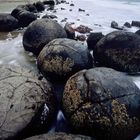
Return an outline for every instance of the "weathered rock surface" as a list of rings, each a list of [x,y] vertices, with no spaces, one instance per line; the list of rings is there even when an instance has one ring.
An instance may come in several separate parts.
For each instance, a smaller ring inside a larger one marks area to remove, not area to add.
[[[51,41],[56,38],[63,38],[67,37],[65,30],[56,22],[52,20],[46,19],[39,19],[41,20],[37,20],[30,24],[26,30],[23,36],[23,45],[26,51],[28,51],[32,52],[36,55],[38,55],[44,46]]]
[[[106,68],[93,68],[95,69],[85,70],[81,71],[72,76],[67,82],[65,88],[62,101],[63,101],[63,105],[64,113],[69,122],[72,127],[72,129],[75,133],[77,132],[81,134],[91,135],[95,137],[100,140],[127,140],[134,139],[140,132],[140,91],[138,87],[129,79],[123,74],[112,69]]]
[[[30,138],[25,139],[27,140],[95,140],[93,138],[86,136],[79,135],[75,135],[63,133],[53,133],[51,134],[45,134],[37,136],[32,137]]]
[[[99,65],[113,68],[117,70],[132,73],[136,73],[140,71],[140,37],[136,34],[130,32],[116,31],[111,33],[110,33],[100,40],[94,48],[94,57],[96,62],[99,62]]]
[[[89,52],[85,46],[81,43],[74,40],[68,39],[56,39],[52,41],[47,45],[46,45],[39,55],[38,57],[37,64],[40,71],[45,77],[50,77],[51,80],[65,81],[73,74],[79,71],[79,70],[91,68],[92,66],[93,61],[91,56]]]
[[[9,14],[0,14],[0,32],[7,32],[17,29],[19,27],[18,20]]]
[[[3,140],[9,138],[10,140],[11,136],[14,140],[18,140],[22,138],[22,137],[26,138],[26,136],[30,136],[35,133],[39,133],[41,129],[45,127],[46,130],[54,114],[54,100],[50,85],[47,81],[39,80],[37,78],[30,70],[24,69],[20,67],[8,65],[8,66],[1,65],[0,68],[0,107],[0,139]],[[40,109],[43,107],[43,112]],[[45,104],[44,108],[43,106]]]

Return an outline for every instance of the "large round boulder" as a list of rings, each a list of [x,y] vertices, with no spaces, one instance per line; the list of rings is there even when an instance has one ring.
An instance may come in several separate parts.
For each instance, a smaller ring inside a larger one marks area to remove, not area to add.
[[[63,107],[64,113],[70,124],[74,132],[83,133],[81,134],[91,135],[100,140],[129,140],[135,138],[140,132],[140,91],[138,87],[128,78],[123,74],[112,69],[108,68],[102,68],[96,68],[88,70],[84,70],[79,72],[74,75],[67,81],[64,92],[62,102],[63,100]]]
[[[30,138],[25,139],[27,140],[95,140],[93,138],[86,136],[79,135],[75,135],[63,133],[48,133],[50,134],[45,134],[37,136],[32,137]]]
[[[61,38],[63,39],[56,39],[52,41],[47,45],[46,45],[40,53],[38,57],[37,64],[40,71],[45,77],[48,77],[53,80],[60,81],[65,79],[66,80],[73,74],[83,69],[88,69],[92,67],[92,57],[86,47],[87,46],[81,45],[83,44],[74,40],[69,39],[65,39]]]
[[[137,34],[129,32],[120,31],[117,31],[110,33],[100,40],[96,45],[93,52],[95,60],[99,65],[113,68],[117,70],[131,73],[135,73],[140,71],[140,38]]]
[[[36,76],[29,70],[15,66],[7,66],[1,65],[3,66],[0,66],[0,116],[0,139],[2,140],[9,139],[13,138],[14,140],[18,140],[22,138],[26,138],[26,136],[32,136],[35,132],[35,134],[40,133],[40,132],[44,127],[46,131],[48,126],[54,114],[54,100],[50,85],[47,81],[43,80],[38,80],[37,76]]]
[[[18,28],[19,27],[18,20],[9,14],[0,14],[0,32],[8,32]]]
[[[51,41],[56,38],[62,38],[67,37],[66,34],[65,30],[56,22],[52,20],[48,19],[39,19],[41,20],[37,20],[30,24],[26,30],[23,36],[23,45],[26,51],[28,51],[32,52],[36,55],[38,55],[44,46]]]

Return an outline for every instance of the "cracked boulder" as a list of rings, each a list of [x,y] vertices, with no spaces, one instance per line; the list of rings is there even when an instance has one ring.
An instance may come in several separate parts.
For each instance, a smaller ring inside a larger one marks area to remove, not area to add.
[[[67,37],[65,30],[56,22],[52,20],[48,19],[39,19],[41,20],[37,20],[31,23],[26,30],[23,36],[23,45],[26,51],[34,52],[33,53],[33,54],[38,55],[45,45],[51,41],[56,38],[63,38]]]
[[[93,138],[86,136],[79,135],[75,135],[63,133],[51,133],[49,134],[45,134],[37,136],[32,137],[30,138],[25,139],[27,140],[95,140]]]
[[[101,66],[109,67],[117,70],[120,71],[131,73],[135,73],[140,72],[140,36],[134,33],[121,31],[116,31],[111,33],[110,33],[104,37],[98,42],[94,48],[94,52],[93,52],[96,63],[97,64],[98,64]]]
[[[19,140],[28,136],[32,136],[32,135],[40,133],[43,129],[47,130],[48,125],[52,118],[54,114],[54,99],[52,93],[50,84],[47,81],[43,80],[38,80],[38,78],[30,71],[26,69],[24,69],[20,67],[8,65],[9,66],[1,65],[0,68],[0,122],[0,138],[1,140],[10,139]]]
[[[63,107],[64,113],[69,122],[71,127],[74,132],[76,132],[88,135],[95,136],[95,138],[103,140],[127,140],[134,139],[140,132],[140,91],[138,87],[127,77],[122,73],[109,68],[105,68],[96,68],[88,70],[84,70],[77,73],[71,77],[67,82],[65,87],[62,101],[63,103]]]
[[[47,45],[44,48],[41,52],[38,57],[37,64],[40,71],[45,77],[49,77],[52,81],[65,81],[72,75],[80,70],[84,69],[88,69],[92,67],[92,57],[90,54],[90,53],[86,47],[87,46],[81,45],[83,44],[74,40],[68,39],[64,39],[60,38],[62,39],[56,39],[52,41]]]

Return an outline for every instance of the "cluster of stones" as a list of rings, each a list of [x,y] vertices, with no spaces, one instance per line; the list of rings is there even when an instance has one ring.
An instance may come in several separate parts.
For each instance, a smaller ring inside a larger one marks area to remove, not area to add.
[[[18,6],[9,14],[4,13],[0,14],[0,31],[3,32],[1,31],[7,32],[23,27],[27,27],[30,23],[37,19],[38,15],[38,12],[41,12],[45,10],[45,5],[54,5],[55,3],[55,2],[51,0],[47,0],[43,2],[39,1],[35,3],[31,4],[21,5]]]
[[[11,17],[17,22],[17,26],[19,26],[19,22],[21,27],[28,26],[23,35],[23,46],[25,50],[33,53],[37,58],[37,66],[43,77],[38,77],[28,70],[14,66],[0,66],[0,102],[1,106],[0,111],[0,139],[5,140],[8,138],[16,140],[27,138],[26,140],[47,140],[45,139],[54,140],[60,139],[63,140],[90,140],[94,137],[98,140],[102,139],[109,140],[127,140],[134,139],[140,132],[140,90],[123,72],[136,74],[140,72],[140,30],[135,33],[121,31],[115,31],[105,35],[101,33],[90,33],[91,29],[81,25],[74,30],[67,23],[64,28],[60,24],[46,16],[46,17],[34,21],[28,20],[24,21],[24,18],[37,16],[35,13],[44,10],[44,4],[54,4],[53,2],[49,1],[42,2],[38,2],[32,5],[19,6],[12,11],[12,16],[10,15],[2,16],[7,18]],[[56,115],[57,105],[58,102],[51,84],[62,84],[64,88],[60,105],[67,120],[70,132],[92,136],[88,137],[79,135],[68,135],[64,133],[44,134],[29,138],[28,137],[42,133],[48,132],[51,124]],[[84,33],[86,29],[90,34],[87,40],[87,46],[75,40],[75,30]],[[119,30],[121,28],[114,22],[112,22],[111,26]],[[14,24],[10,23],[11,28],[5,27],[8,31],[12,30],[11,27],[17,28]],[[133,21],[132,26],[139,26],[139,22]],[[128,26],[128,22],[124,25]],[[90,53],[91,49],[94,51]]]

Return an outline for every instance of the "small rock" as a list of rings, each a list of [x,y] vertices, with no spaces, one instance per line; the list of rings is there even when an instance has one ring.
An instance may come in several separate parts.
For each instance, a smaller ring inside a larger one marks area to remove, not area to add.
[[[65,8],[61,8],[61,10],[67,10]]]
[[[72,4],[71,2],[70,6],[74,6],[73,2]]]
[[[80,12],[85,12],[85,10],[80,8],[77,10]]]
[[[115,29],[122,30],[123,30],[123,27],[119,27],[118,23],[114,21],[111,22],[111,27]]]
[[[53,19],[58,18],[56,15],[49,15],[47,14],[42,17],[43,18]]]
[[[76,39],[83,42],[86,40],[86,36],[84,35],[77,35]]]
[[[43,1],[44,5],[55,5],[55,1],[53,0],[47,0]]]
[[[124,26],[128,28],[131,28],[131,24],[129,22],[125,22]]]
[[[86,16],[89,16],[89,14],[86,14]]]
[[[69,9],[69,11],[72,11],[72,9]]]
[[[71,39],[75,39],[75,31],[72,27],[71,25],[73,24],[69,23],[66,23],[64,27],[65,30],[67,34],[67,38]]]
[[[82,25],[79,26],[74,30],[80,33],[85,33],[83,34],[87,33],[91,33],[89,32],[93,30],[92,29],[86,26]]]
[[[67,20],[67,18],[65,18],[60,21],[62,22],[66,22]]]
[[[61,3],[66,3],[66,0],[61,0]]]
[[[140,21],[132,21],[131,26],[133,26],[140,27]]]

